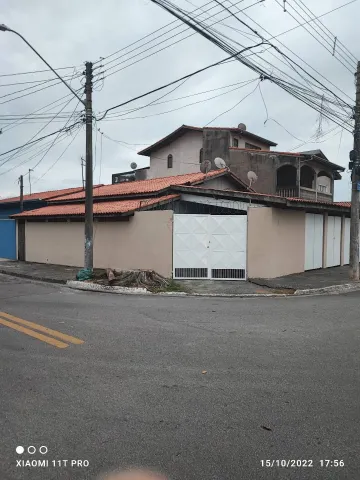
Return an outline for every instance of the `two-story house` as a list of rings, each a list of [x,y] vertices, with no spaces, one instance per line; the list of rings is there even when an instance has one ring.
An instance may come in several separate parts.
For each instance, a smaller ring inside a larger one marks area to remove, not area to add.
[[[222,158],[233,173],[237,175],[244,183],[249,183],[248,174],[253,171],[258,179],[250,186],[260,193],[333,202],[334,186],[334,181],[342,178],[340,174],[344,168],[329,161],[321,150],[316,150],[296,153],[272,151],[270,147],[274,147],[278,144],[247,131],[245,124],[241,123],[236,127],[198,127],[183,125],[157,142],[139,152],[139,155],[150,157],[150,167],[146,174],[147,178],[153,178],[198,172],[203,161],[210,160],[213,169],[217,168],[213,161],[218,157]]]

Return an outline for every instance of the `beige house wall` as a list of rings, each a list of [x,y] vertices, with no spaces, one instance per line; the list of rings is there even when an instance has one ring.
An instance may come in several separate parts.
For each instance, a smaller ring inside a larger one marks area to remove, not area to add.
[[[172,222],[173,212],[169,210],[159,211],[138,212],[127,221],[94,222],[94,268],[137,269],[152,269],[167,277],[172,276]],[[76,266],[82,266],[84,261],[84,222],[26,222],[26,260],[34,262]]]
[[[274,278],[279,276],[302,272],[304,271],[305,253],[305,212],[264,207],[262,208],[249,208],[248,213],[248,233],[247,254],[248,278]]]
[[[159,177],[163,177],[191,173],[198,173],[200,170],[200,165],[199,161],[200,155],[200,150],[203,145],[203,135],[201,131],[189,131],[175,140],[170,144],[157,150],[150,155],[150,168],[147,172],[147,178],[149,179]],[[173,157],[173,168],[167,168],[167,158],[170,153]]]
[[[270,146],[258,140],[254,139],[254,140],[246,138],[246,137],[231,132],[230,135],[230,146],[233,147],[234,145],[234,139],[238,140],[238,148],[246,148],[246,143],[251,144],[255,146],[260,148],[262,150],[270,150]]]

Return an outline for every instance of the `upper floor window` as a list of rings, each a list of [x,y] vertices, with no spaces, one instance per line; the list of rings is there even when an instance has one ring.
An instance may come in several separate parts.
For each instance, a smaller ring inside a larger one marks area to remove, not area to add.
[[[233,147],[238,147],[239,145],[239,140],[237,138],[233,138]]]
[[[203,159],[203,148],[201,148],[199,152],[199,163],[202,163]]]
[[[167,168],[173,168],[173,158],[172,154],[169,154],[167,158]]]
[[[245,144],[245,148],[250,149],[261,150],[261,147],[246,142]]]

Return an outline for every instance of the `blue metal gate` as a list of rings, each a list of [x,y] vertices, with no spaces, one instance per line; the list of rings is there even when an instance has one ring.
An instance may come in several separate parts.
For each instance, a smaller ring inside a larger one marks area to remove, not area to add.
[[[11,219],[0,219],[0,258],[15,259],[17,258],[16,249],[16,221]]]

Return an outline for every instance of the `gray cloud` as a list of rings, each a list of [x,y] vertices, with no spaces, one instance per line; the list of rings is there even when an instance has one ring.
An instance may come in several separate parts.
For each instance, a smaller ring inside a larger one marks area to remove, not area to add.
[[[22,0],[15,2],[3,0],[1,21],[24,35],[54,67],[76,65],[81,73],[85,60],[96,61],[120,49],[173,20],[171,16],[148,0],[106,0],[100,3],[93,0],[62,1]],[[225,53],[197,34],[187,39],[149,58],[106,78],[101,91],[94,90],[94,108],[97,113],[225,57]],[[231,107],[254,88],[255,83],[229,94],[170,113],[153,117],[99,122],[98,128],[112,138],[135,144],[150,144],[184,123],[201,126]],[[318,114],[271,83],[263,82],[261,86],[269,116],[278,122],[295,136],[306,142],[313,136],[317,128]],[[279,38],[282,42],[352,98],[354,97],[354,77],[301,27]],[[250,131],[278,142],[278,150],[294,149],[300,143],[275,122],[266,120],[266,111],[258,89],[242,103],[218,119],[215,125],[232,126],[244,121]],[[126,146],[109,141],[98,134],[96,145],[96,165],[93,182],[99,182],[101,162],[101,182],[110,183],[112,173],[126,169],[134,159],[140,165],[145,165],[148,160],[135,154],[142,146]],[[83,129],[64,155],[50,171],[33,186],[33,191],[79,185],[81,181],[80,157],[84,155],[85,133]],[[189,80],[165,100],[195,93],[254,78],[255,74],[237,61],[205,72]],[[44,65],[22,41],[13,34],[0,32],[0,74],[45,69]],[[322,22],[358,57],[359,53],[356,18],[360,12],[360,6],[356,2],[325,17]],[[247,9],[246,13],[275,35],[296,25],[295,21],[276,4],[275,0],[266,0],[261,4]],[[0,105],[0,114],[27,114],[67,94],[66,88],[61,84],[34,94]],[[352,145],[351,135],[338,129],[326,137],[323,143],[305,143],[300,149],[321,148],[331,161],[346,166]],[[31,156],[16,156],[0,169],[0,197],[18,192],[17,179],[20,174],[25,174],[41,157],[36,158],[4,174],[7,169],[14,167]],[[27,141],[45,124],[32,124],[28,122],[0,135],[1,153]],[[43,175],[56,160],[71,140],[70,135],[50,150],[33,174],[34,182]],[[160,113],[221,92],[201,96],[145,108],[126,116],[135,117]],[[317,14],[321,14],[346,2],[322,0],[315,2],[304,1]],[[52,78],[51,72],[37,74],[0,78],[0,84]],[[336,199],[348,199],[350,191],[349,176],[345,174],[343,180],[336,183]],[[252,41],[227,27],[219,26],[222,32],[248,46]],[[159,93],[118,110],[118,112],[143,105],[159,97]],[[288,73],[292,70],[280,63],[269,52],[261,56]],[[46,134],[62,127],[66,120],[49,124],[41,134]],[[0,87],[0,96],[28,86]],[[235,19],[227,19],[226,24],[245,30]],[[118,66],[123,67],[154,51],[150,51]],[[185,0],[177,0],[177,4],[191,10],[191,5]],[[253,4],[254,0],[245,0],[238,5],[242,8]],[[138,50],[112,63],[109,67],[138,53]],[[64,111],[72,111],[77,103],[74,99]],[[324,131],[333,128],[334,124],[324,122]],[[206,0],[191,0],[198,6],[203,5]],[[77,78],[72,83],[73,88],[81,88]],[[187,32],[175,37],[173,42],[192,32]],[[72,70],[63,70],[63,74],[72,74]],[[185,30],[185,25],[174,32]],[[148,48],[153,44],[149,43],[143,49]]]

